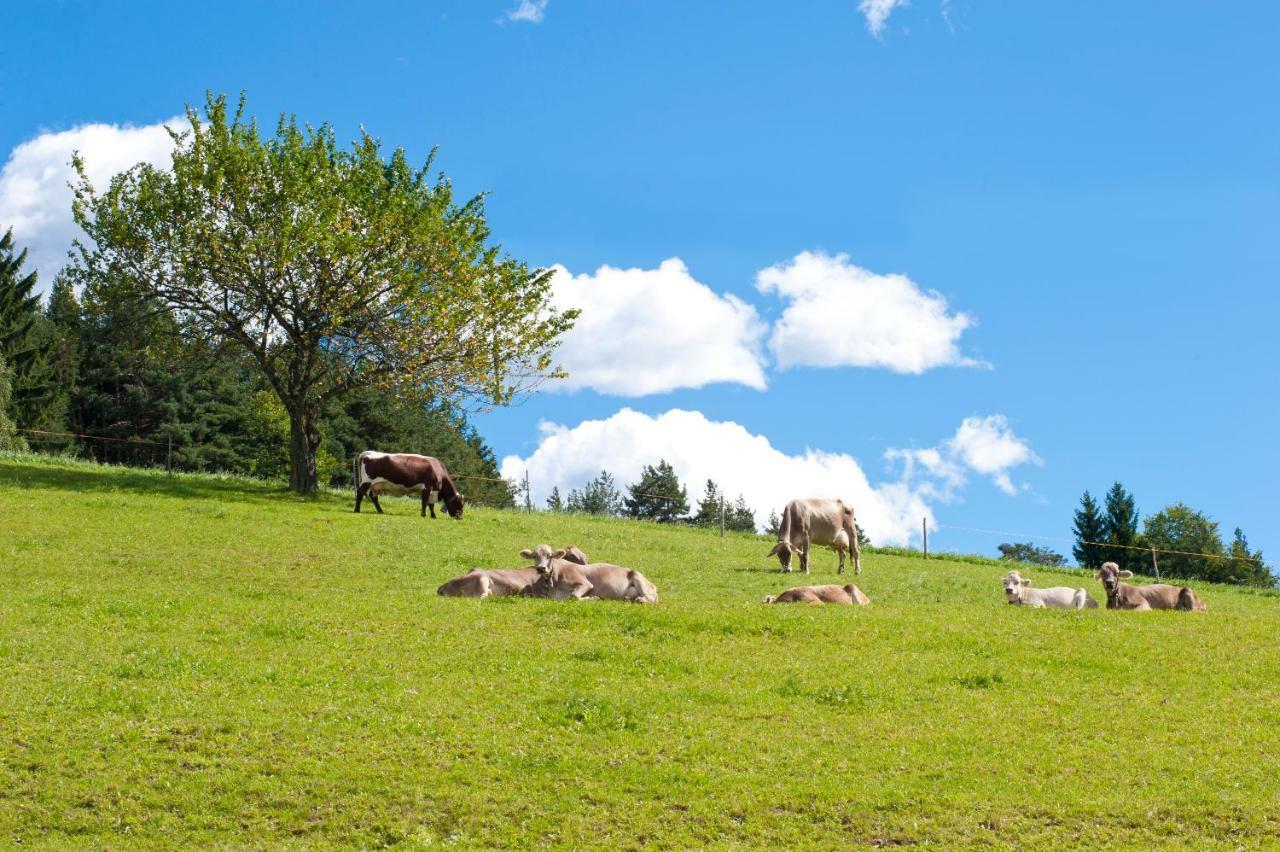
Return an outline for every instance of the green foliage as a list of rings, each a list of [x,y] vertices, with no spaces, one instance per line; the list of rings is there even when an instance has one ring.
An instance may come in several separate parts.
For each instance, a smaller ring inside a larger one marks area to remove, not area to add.
[[[720,520],[721,503],[722,497],[718,485],[712,480],[708,479],[705,485],[704,494],[698,504],[697,510],[690,519],[691,524],[706,527],[718,527]]]
[[[419,520],[416,500],[387,498],[387,515],[352,514],[349,494],[298,500],[271,482],[123,469],[13,455],[0,458],[0,661],[5,666],[0,693],[0,820],[7,845],[38,848],[335,847],[842,849],[902,845],[948,848],[1269,848],[1280,838],[1275,816],[1280,597],[1257,590],[1194,583],[1209,613],[1030,610],[1005,604],[997,582],[1009,563],[945,561],[869,552],[857,583],[874,601],[869,607],[764,606],[759,599],[799,583],[839,582],[833,560],[820,560],[809,578],[780,574],[758,538],[676,525],[469,507],[463,522]],[[662,593],[658,606],[438,598],[435,587],[472,567],[514,567],[519,549],[540,542],[577,543],[591,556],[642,569]],[[1119,707],[1125,720],[1157,720],[1159,747],[1135,753],[1116,746]],[[1080,572],[1040,568],[1034,585],[1090,585]],[[992,733],[1018,719],[1016,737]]]
[[[1066,560],[1064,556],[1048,548],[1039,547],[1029,543],[1003,543],[998,545],[1002,560],[1045,566],[1056,567],[1066,565]]]
[[[8,408],[18,426],[25,428],[47,428],[60,426],[55,405],[56,388],[53,384],[48,360],[53,344],[51,328],[40,310],[39,297],[35,291],[37,272],[22,272],[28,250],[16,251],[11,228],[0,237],[0,354],[8,363],[11,373],[12,392]]]
[[[326,439],[320,421],[329,405],[359,388],[379,387],[436,404],[472,399],[500,404],[560,373],[550,358],[558,339],[572,324],[576,312],[557,312],[551,305],[550,270],[531,270],[490,244],[481,195],[457,204],[448,178],[432,174],[432,160],[414,169],[401,148],[384,157],[379,141],[365,132],[348,150],[340,147],[330,125],[300,127],[293,116],[282,116],[273,135],[263,137],[256,122],[244,117],[244,100],[230,113],[225,96],[208,95],[203,116],[188,107],[188,130],[174,134],[175,148],[167,170],[141,164],[113,178],[105,192],[96,193],[78,156],[74,214],[90,241],[81,247],[74,272],[89,292],[105,283],[127,287],[139,302],[170,308],[180,326],[212,341],[231,343],[248,357],[290,416],[290,488],[313,491],[324,473],[317,470],[317,456]]]
[[[613,516],[621,516],[624,508],[623,499],[615,484],[613,476],[607,471],[603,471],[581,490],[572,489],[567,498],[566,507],[569,512],[592,515]]]
[[[1105,497],[1106,515],[1104,525],[1106,536],[1104,540],[1111,546],[1104,548],[1102,553],[1103,561],[1113,561],[1123,569],[1131,570],[1137,573],[1150,573],[1151,569],[1148,558],[1141,552],[1132,548],[1141,545],[1138,532],[1139,516],[1133,495],[1127,492],[1119,482],[1115,482]]]
[[[1221,570],[1223,575],[1222,581],[1236,584],[1266,587],[1276,586],[1277,578],[1266,566],[1262,550],[1254,551],[1250,549],[1246,537],[1238,526],[1234,531],[1233,540],[1228,551],[1230,559],[1223,561]]]
[[[11,380],[12,372],[4,358],[0,355],[0,450],[9,451],[21,451],[27,448],[24,439],[17,434],[15,425],[7,413],[11,394]]]
[[[682,519],[689,511],[687,495],[671,465],[664,460],[660,460],[657,466],[647,465],[643,468],[639,482],[628,486],[629,496],[624,500],[625,512],[629,517],[668,523]]]
[[[553,488],[551,493],[547,500],[547,510],[554,512],[564,512],[565,508],[558,486]]]
[[[1158,553],[1160,571],[1163,577],[1182,578],[1223,579],[1225,560],[1195,556],[1185,554],[1223,554],[1223,545],[1216,522],[1180,503],[1176,503],[1145,519],[1143,537],[1146,544],[1159,551],[1181,551],[1182,553]]]
[[[755,532],[755,519],[754,512],[746,505],[744,496],[740,495],[733,503],[725,503],[725,529],[741,532]]]
[[[1073,514],[1073,528],[1076,539],[1072,552],[1077,564],[1083,567],[1096,570],[1106,561],[1104,548],[1098,543],[1107,541],[1107,524],[1097,503],[1086,489],[1081,499],[1081,508]]]
[[[781,526],[781,519],[776,511],[771,511],[766,526],[765,535],[775,538],[779,535]]]

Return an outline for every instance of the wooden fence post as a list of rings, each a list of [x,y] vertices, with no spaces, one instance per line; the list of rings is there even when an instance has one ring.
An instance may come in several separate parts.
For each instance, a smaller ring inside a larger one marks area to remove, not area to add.
[[[167,449],[166,466],[167,474],[171,476],[173,471],[172,466],[172,437],[170,434],[167,438]]]
[[[1152,562],[1155,577],[1158,583],[1161,578],[1158,563],[1157,554],[1154,546],[1151,550]]]
[[[720,497],[720,537],[723,538],[725,531],[725,516],[724,499],[723,494]]]

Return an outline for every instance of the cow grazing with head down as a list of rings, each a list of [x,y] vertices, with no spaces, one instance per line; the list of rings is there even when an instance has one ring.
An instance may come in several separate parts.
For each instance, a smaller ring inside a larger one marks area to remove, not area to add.
[[[362,499],[367,495],[373,503],[379,514],[383,513],[378,498],[379,494],[400,494],[421,493],[422,517],[426,516],[428,508],[434,520],[436,499],[442,500],[449,514],[455,519],[462,519],[465,500],[441,461],[432,457],[413,454],[391,454],[374,451],[365,451],[356,459],[354,473],[356,496],[354,512],[360,513]]]
[[[871,601],[855,584],[833,585],[806,586],[789,589],[776,596],[766,596],[763,603],[797,603],[820,604],[867,605]]]
[[[801,571],[809,574],[808,559],[811,545],[829,546],[839,554],[838,574],[844,572],[846,550],[851,553],[856,575],[860,573],[860,554],[856,523],[852,507],[837,499],[812,499],[791,500],[785,507],[780,523],[777,543],[768,555],[777,555],[784,572],[791,572],[791,554],[799,553]]]
[[[1131,585],[1120,581],[1134,576],[1131,571],[1123,570],[1114,562],[1105,562],[1096,575],[1096,579],[1101,580],[1107,595],[1107,609],[1205,611],[1207,607],[1190,588],[1160,583],[1145,585]]]
[[[532,550],[522,550],[521,556],[534,560],[539,576],[527,593],[534,596],[561,599],[572,596],[646,603],[658,603],[657,588],[639,571],[608,563],[576,564],[568,560],[566,550],[553,550],[545,543]],[[589,587],[586,594],[579,596],[574,593],[580,578]]]
[[[1030,580],[1021,577],[1017,570],[1007,572],[1002,582],[1006,599],[1009,604],[1039,608],[1079,609],[1088,608],[1098,608],[1098,603],[1082,588],[1056,587],[1037,589],[1030,588]]]

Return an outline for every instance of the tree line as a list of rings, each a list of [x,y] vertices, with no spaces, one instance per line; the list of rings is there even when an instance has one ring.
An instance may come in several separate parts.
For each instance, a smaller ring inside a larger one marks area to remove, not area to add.
[[[465,418],[468,407],[505,404],[562,373],[550,356],[577,313],[553,309],[549,272],[508,257],[490,239],[481,196],[458,202],[446,175],[433,173],[434,156],[414,168],[400,148],[385,156],[377,139],[365,133],[344,149],[329,125],[302,125],[286,114],[271,135],[223,96],[208,96],[202,114],[189,107],[168,168],[140,164],[112,178],[105,189],[92,186],[77,155],[72,216],[88,239],[77,243],[43,303],[10,230],[0,243],[0,448],[24,447],[28,440],[118,463],[157,463],[155,448],[141,441],[172,445],[174,466],[285,478],[297,492],[350,480],[352,454],[368,447],[438,455],[457,475],[499,478],[493,454]],[[463,481],[469,498],[509,506],[514,498],[504,482]],[[34,435],[30,430],[85,433],[119,441],[75,441]]]

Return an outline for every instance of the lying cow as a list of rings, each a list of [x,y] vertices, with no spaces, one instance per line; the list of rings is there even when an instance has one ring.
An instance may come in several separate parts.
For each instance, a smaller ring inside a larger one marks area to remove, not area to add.
[[[524,593],[537,579],[538,574],[535,568],[523,568],[519,569],[473,569],[467,573],[448,580],[437,589],[437,594],[442,596],[473,597],[477,598],[511,596]]]
[[[1098,608],[1098,603],[1082,588],[1056,587],[1037,589],[1030,588],[1030,580],[1021,577],[1018,571],[1014,570],[1007,573],[1003,579],[1005,597],[1009,604],[1040,608],[1078,609],[1089,608]]]
[[[829,546],[839,554],[838,574],[844,572],[846,551],[851,552],[856,574],[860,574],[860,552],[853,509],[837,499],[797,499],[787,503],[781,518],[777,542],[768,555],[777,555],[784,572],[791,572],[791,554],[800,553],[800,568],[807,575],[810,545]]]
[[[776,596],[766,596],[763,603],[791,603],[865,605],[870,604],[870,599],[854,584],[841,585],[830,585],[806,586],[789,589]]]
[[[525,593],[537,597],[546,597],[560,600],[572,597],[577,599],[592,598],[629,601],[639,603],[658,603],[658,593],[655,586],[638,571],[607,563],[574,564],[566,559],[566,550],[553,550],[544,543],[533,550],[520,551],[522,557],[534,560],[539,577]]]
[[[421,493],[422,517],[425,517],[429,507],[432,519],[436,518],[435,505],[438,499],[443,501],[448,512],[455,520],[463,517],[464,499],[443,464],[437,458],[412,454],[391,454],[374,451],[363,451],[355,462],[354,473],[356,496],[354,511],[359,514],[363,498],[367,495],[373,503],[379,514],[383,513],[378,498],[379,494],[398,494]]]
[[[1101,580],[1107,595],[1107,609],[1205,611],[1207,607],[1190,588],[1161,583],[1145,585],[1133,585],[1120,582],[1134,576],[1130,570],[1121,570],[1115,562],[1105,562],[1095,576]]]

